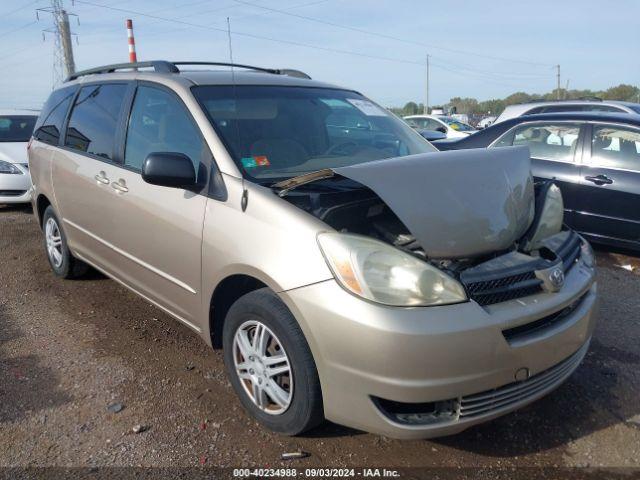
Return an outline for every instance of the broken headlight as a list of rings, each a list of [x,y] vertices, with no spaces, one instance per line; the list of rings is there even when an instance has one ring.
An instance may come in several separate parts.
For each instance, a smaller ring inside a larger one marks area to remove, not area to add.
[[[460,283],[435,267],[411,255],[382,242],[363,236],[338,233],[322,233],[317,236],[320,247],[337,281],[347,290],[368,300],[387,305],[398,306],[423,306],[442,305],[463,302],[467,300],[466,292]]]
[[[540,247],[542,240],[551,236],[561,231],[563,220],[564,208],[562,194],[559,188],[553,183],[547,183],[539,194],[539,199],[536,203],[536,215],[528,233],[526,235],[526,242],[524,246],[524,251],[531,251]]]

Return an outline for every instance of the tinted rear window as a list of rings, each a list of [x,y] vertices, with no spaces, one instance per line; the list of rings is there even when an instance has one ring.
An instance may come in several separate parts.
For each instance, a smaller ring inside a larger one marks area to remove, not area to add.
[[[35,115],[31,116],[18,115],[14,116],[0,116],[0,142],[28,142],[32,134],[37,117]]]
[[[127,84],[105,84],[82,87],[73,108],[67,129],[65,145],[74,149],[101,157],[110,160],[114,158],[115,139],[120,113],[127,89]]]
[[[58,145],[64,121],[72,99],[76,91],[76,87],[71,87],[58,90],[52,93],[43,108],[35,126],[34,138],[52,145]]]

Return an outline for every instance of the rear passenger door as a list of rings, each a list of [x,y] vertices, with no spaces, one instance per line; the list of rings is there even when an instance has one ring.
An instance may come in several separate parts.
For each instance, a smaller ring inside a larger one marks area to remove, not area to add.
[[[123,162],[110,173],[109,201],[105,205],[106,216],[114,222],[105,239],[115,249],[114,268],[117,276],[135,290],[168,311],[193,328],[200,330],[195,316],[200,312],[202,232],[206,205],[208,179],[212,163],[212,156],[198,127],[184,104],[175,93],[156,84],[140,83],[137,87],[126,126],[122,151]],[[171,152],[185,154],[192,160],[201,188],[195,191],[152,185],[143,181],[141,174],[143,162],[152,152]]]
[[[562,191],[565,211],[565,223],[571,226],[575,220],[575,211],[580,208],[580,192],[581,186],[579,144],[584,133],[582,124],[575,122],[533,122],[519,125],[507,132],[492,145],[496,147],[518,145],[529,146],[532,164],[532,174],[538,180],[553,180]]]
[[[56,149],[53,158],[53,182],[57,204],[70,247],[75,254],[111,274],[113,267],[114,251],[108,240],[115,225],[114,219],[108,214],[107,206],[114,196],[110,178],[114,178],[120,158],[116,147],[127,96],[131,93],[132,83],[114,82],[85,85],[81,87],[74,100],[72,108],[64,129],[61,148]]]
[[[589,124],[587,141],[584,147],[585,157],[582,175],[581,209],[578,222],[580,230],[602,240],[615,239],[628,243],[630,247],[637,248],[640,243],[640,128],[611,124]]]

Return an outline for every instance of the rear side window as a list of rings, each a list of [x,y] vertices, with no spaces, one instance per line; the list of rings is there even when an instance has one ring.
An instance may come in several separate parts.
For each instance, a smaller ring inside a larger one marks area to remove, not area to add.
[[[524,145],[529,147],[532,158],[568,162],[573,162],[574,154],[579,134],[580,128],[579,124],[560,123],[558,124],[547,124],[525,125],[513,129],[496,142],[495,146],[512,146]]]
[[[640,172],[640,131],[634,130],[628,128],[613,126],[594,126],[592,140],[592,153],[591,164],[595,166],[625,169]]]
[[[77,90],[75,87],[71,87],[58,90],[53,92],[45,104],[35,125],[34,138],[40,141],[53,145],[58,145],[65,118],[71,102],[74,95]]]
[[[65,145],[71,148],[98,156],[108,160],[114,160],[115,140],[120,113],[127,89],[127,84],[103,84],[83,87],[80,91],[73,108],[67,129],[65,141]]]
[[[202,160],[207,151],[204,141],[198,129],[180,100],[174,95],[161,89],[141,85],[137,90],[130,116],[127,134],[124,164],[137,170],[141,170],[143,162],[150,153],[159,152],[182,153],[190,158],[197,173],[197,181],[201,180],[203,173]]]
[[[28,142],[33,132],[36,116],[17,115],[15,116],[0,116],[0,142]]]

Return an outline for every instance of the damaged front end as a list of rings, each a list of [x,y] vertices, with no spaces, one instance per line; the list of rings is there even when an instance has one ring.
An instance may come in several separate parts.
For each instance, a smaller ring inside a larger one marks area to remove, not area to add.
[[[314,172],[273,185],[281,197],[318,218],[338,232],[319,234],[320,247],[335,277],[344,288],[361,297],[382,304],[401,306],[425,306],[457,303],[471,299],[484,306],[544,292],[558,291],[562,286],[564,275],[583,253],[592,262],[590,248],[575,232],[562,228],[563,205],[559,189],[551,182],[534,185],[530,172],[529,154],[527,148],[504,148],[492,150],[455,151],[388,159]]]

